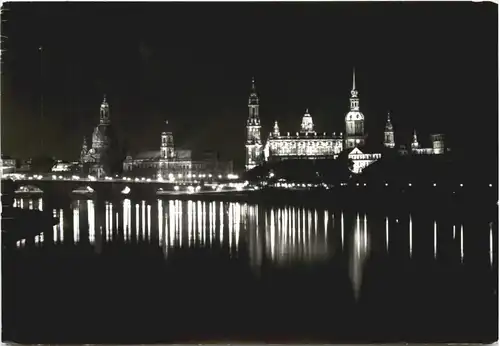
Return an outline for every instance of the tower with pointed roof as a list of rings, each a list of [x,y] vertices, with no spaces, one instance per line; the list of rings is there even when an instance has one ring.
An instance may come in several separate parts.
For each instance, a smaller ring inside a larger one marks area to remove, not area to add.
[[[395,146],[394,131],[390,116],[390,114],[388,111],[387,118],[387,119],[384,132],[384,141],[383,143],[386,148],[394,148]]]
[[[255,79],[252,77],[252,85],[248,103],[249,114],[246,126],[247,131],[246,146],[246,162],[245,166],[246,170],[249,170],[260,164],[262,159],[261,125],[259,115],[259,98],[256,90]]]
[[[420,148],[420,145],[418,141],[417,136],[416,130],[414,130],[413,135],[413,141],[412,139],[411,147],[412,151],[415,151]]]
[[[345,118],[346,129],[345,138],[345,148],[363,147],[365,141],[364,120],[364,116],[362,112],[361,114],[359,103],[358,92],[356,88],[356,80],[355,69],[353,69],[353,74],[352,87],[350,101],[350,109]]]
[[[273,136],[275,137],[279,137],[280,135],[280,131],[278,123],[278,121],[275,121],[273,129]]]
[[[301,132],[305,134],[312,133],[314,133],[314,126],[313,121],[308,109],[306,109],[306,111],[302,119],[301,126]]]

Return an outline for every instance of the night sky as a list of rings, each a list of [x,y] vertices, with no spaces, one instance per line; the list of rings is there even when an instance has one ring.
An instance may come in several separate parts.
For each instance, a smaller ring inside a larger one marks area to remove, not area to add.
[[[318,132],[345,132],[344,117],[349,107],[352,67],[356,67],[360,103],[370,140],[381,142],[387,111],[391,110],[397,137],[409,136],[415,126],[424,145],[429,133],[444,132],[454,150],[479,160],[496,160],[498,143],[498,38],[497,5],[490,3],[260,3],[4,3],[2,21],[3,48],[1,116],[2,154],[24,158],[47,153],[61,159],[76,160],[79,154],[83,136],[90,137],[99,120],[99,107],[104,93],[110,102],[112,123],[133,151],[159,150],[161,132],[168,127],[174,131],[175,144],[194,151],[215,150],[241,168],[244,161],[245,122],[248,114],[247,105],[252,76],[255,76],[261,104],[260,111],[264,140],[277,119],[282,132],[297,132],[305,109],[309,108]],[[41,124],[40,97],[43,88],[44,122]],[[41,64],[39,48],[44,47]]]

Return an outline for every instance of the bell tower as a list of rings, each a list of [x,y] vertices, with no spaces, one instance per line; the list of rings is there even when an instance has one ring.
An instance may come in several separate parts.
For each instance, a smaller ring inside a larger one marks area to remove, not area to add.
[[[365,138],[364,125],[364,116],[360,110],[358,92],[356,88],[356,80],[355,71],[353,68],[353,77],[351,94],[350,101],[350,111],[346,115],[345,122],[346,126],[345,143],[345,148],[352,148],[364,145]]]
[[[384,132],[384,143],[383,143],[386,148],[394,148],[395,146],[394,133],[393,125],[392,125],[389,112],[388,111],[387,118],[387,119]]]
[[[246,126],[247,131],[246,146],[246,160],[245,169],[249,170],[260,164],[262,156],[261,126],[259,115],[259,98],[256,91],[255,80],[256,79],[252,78],[252,85],[248,103],[249,114]]]

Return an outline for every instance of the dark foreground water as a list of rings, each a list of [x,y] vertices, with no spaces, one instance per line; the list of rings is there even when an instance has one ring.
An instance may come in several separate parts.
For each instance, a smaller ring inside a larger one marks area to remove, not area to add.
[[[59,225],[30,241],[19,242],[13,249],[3,252],[3,340],[38,343],[126,343],[189,341],[308,341],[345,342],[406,341],[491,342],[497,340],[498,316],[497,215],[487,218],[463,214],[444,219],[439,212],[417,211],[386,214],[367,214],[337,210],[263,206],[234,203],[163,200],[75,201],[61,209],[40,200],[16,200],[19,207],[52,209],[60,218]]]

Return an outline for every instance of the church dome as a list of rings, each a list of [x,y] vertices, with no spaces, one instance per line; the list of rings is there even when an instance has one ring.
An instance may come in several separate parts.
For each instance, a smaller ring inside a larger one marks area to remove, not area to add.
[[[359,111],[349,111],[346,115],[346,116],[345,120],[348,121],[360,120],[364,120],[364,115]]]

